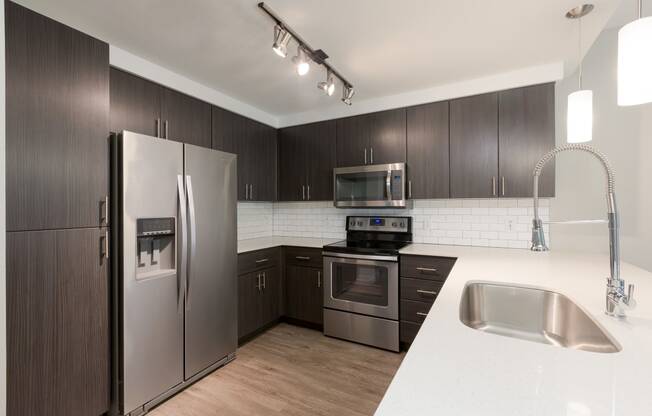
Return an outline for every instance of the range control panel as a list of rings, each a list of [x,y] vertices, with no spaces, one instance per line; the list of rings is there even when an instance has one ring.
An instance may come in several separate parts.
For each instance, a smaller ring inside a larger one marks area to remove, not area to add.
[[[366,231],[389,232],[411,232],[411,217],[397,217],[375,216],[347,216],[347,231]]]

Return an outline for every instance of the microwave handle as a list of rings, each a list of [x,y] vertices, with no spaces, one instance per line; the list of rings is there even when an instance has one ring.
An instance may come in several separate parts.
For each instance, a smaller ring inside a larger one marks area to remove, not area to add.
[[[386,182],[386,186],[387,200],[392,200],[391,185],[391,181],[392,171],[390,170],[387,171]]]

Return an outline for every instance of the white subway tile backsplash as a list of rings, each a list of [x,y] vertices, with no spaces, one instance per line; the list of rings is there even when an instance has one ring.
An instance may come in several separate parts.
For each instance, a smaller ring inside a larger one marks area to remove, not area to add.
[[[337,209],[329,202],[238,203],[238,239],[278,236],[290,236],[343,239],[346,237],[345,226],[347,215],[388,215],[411,216],[413,220],[413,240],[418,243],[466,245],[517,248],[528,248],[530,243],[530,229],[533,211],[531,199],[462,199],[458,200],[415,200],[412,208],[403,210]],[[540,199],[540,215],[545,222],[549,219],[549,200]],[[549,232],[546,225],[544,231],[549,242]]]

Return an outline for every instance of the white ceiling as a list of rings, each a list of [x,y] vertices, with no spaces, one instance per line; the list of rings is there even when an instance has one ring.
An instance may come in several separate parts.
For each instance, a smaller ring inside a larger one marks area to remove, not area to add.
[[[356,86],[356,100],[368,100],[536,66],[562,62],[569,74],[577,63],[577,24],[564,18],[565,11],[577,5],[577,0],[347,0],[269,0],[268,4],[313,47],[324,49],[330,56],[329,62]],[[280,59],[271,50],[273,24],[256,6],[258,0],[199,0],[189,1],[157,0],[17,0],[22,4],[162,66],[278,117],[323,109],[339,104],[340,85],[335,97],[326,97],[315,86],[324,76],[323,70],[313,67],[309,75],[301,79],[294,74],[290,59]],[[621,0],[593,0],[596,9],[582,22],[585,45],[590,45],[610,19]]]

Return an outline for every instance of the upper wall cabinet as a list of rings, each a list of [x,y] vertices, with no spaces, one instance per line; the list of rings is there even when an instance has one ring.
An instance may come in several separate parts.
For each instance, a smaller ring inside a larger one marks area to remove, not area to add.
[[[212,145],[214,149],[230,152],[238,155],[238,200],[243,201],[272,201],[276,199],[276,184],[277,136],[276,129],[226,110],[212,106]]]
[[[406,162],[406,108],[397,109],[345,118],[337,120],[337,166],[341,167],[371,164],[378,164],[402,162]]]
[[[110,87],[111,95],[111,131],[116,132],[126,130],[210,148],[211,144],[211,108],[210,104],[117,69],[111,67],[111,83]]]
[[[333,171],[336,159],[335,151],[336,143],[336,122],[332,120],[285,128],[280,131],[279,146],[279,199],[283,201],[320,200],[332,200],[333,194]]]
[[[407,108],[407,153],[408,175],[408,197],[414,199],[449,198],[449,103],[446,101]]]
[[[103,223],[101,204],[108,194],[109,144],[109,49],[107,44],[56,22],[7,0],[5,4],[6,16],[6,147],[7,231],[86,227],[95,227]]]
[[[531,197],[533,192],[533,184],[532,173],[535,165],[540,158],[555,146],[554,83],[543,84],[499,92],[499,154],[500,196],[507,197]],[[553,160],[543,171],[539,181],[539,196],[554,197],[555,174]]]
[[[490,93],[481,95],[452,100],[450,106],[450,193],[452,198],[475,198],[498,197],[498,93]]]

